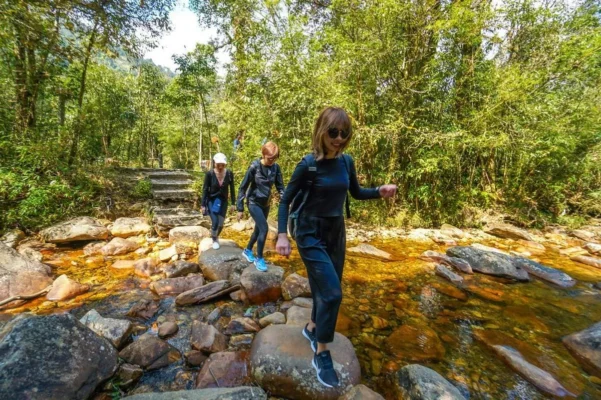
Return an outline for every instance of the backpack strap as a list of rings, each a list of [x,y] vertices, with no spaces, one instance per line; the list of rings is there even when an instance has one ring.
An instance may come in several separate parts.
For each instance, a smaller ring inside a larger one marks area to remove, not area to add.
[[[350,207],[350,203],[348,193],[347,193],[345,202],[345,206],[347,219],[351,219]],[[348,159],[349,156],[345,154],[342,154],[342,156],[348,176],[349,176],[349,182],[350,180],[350,172],[349,163],[350,163]]]
[[[308,197],[317,174],[317,165],[315,159],[313,155],[309,155],[304,157],[308,164],[308,169],[306,175],[307,178],[303,189],[304,191],[303,195],[302,200],[297,210],[297,214],[301,214],[300,213],[308,199]]]

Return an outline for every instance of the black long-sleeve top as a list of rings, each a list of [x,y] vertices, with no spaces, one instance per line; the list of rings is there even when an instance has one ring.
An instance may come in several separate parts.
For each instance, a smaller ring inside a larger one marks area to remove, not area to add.
[[[317,170],[306,204],[303,206],[302,215],[307,215],[323,217],[337,217],[343,215],[343,205],[349,190],[353,198],[360,200],[379,198],[380,194],[377,188],[362,188],[359,184],[353,159],[347,155],[348,165],[348,172],[343,157],[324,159],[316,162]],[[311,154],[302,159],[296,167],[280,201],[278,212],[278,233],[287,233],[287,221],[289,213],[289,205],[300,190],[305,187],[308,178],[309,158],[315,156]]]
[[[229,186],[232,202],[235,198],[235,192],[234,177],[231,170],[226,170],[226,174],[222,185],[220,185],[214,172],[211,168],[205,175],[205,178],[203,186],[202,202],[200,203],[204,206],[208,205],[208,201],[218,197],[221,197],[224,201],[228,201],[228,186]]]
[[[271,189],[274,183],[281,199],[285,189],[281,170],[277,162],[270,166],[266,166],[261,164],[260,160],[255,160],[250,165],[239,188],[239,192],[237,202],[237,209],[240,213],[244,211],[244,199],[247,198],[249,202],[264,207],[268,205],[271,197]]]

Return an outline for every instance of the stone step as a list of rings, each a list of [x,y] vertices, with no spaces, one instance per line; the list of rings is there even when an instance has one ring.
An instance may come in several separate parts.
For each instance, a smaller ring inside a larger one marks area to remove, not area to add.
[[[177,199],[193,199],[196,194],[195,190],[189,189],[183,190],[153,190],[153,195],[154,199],[160,200]]]
[[[154,190],[177,190],[186,189],[195,181],[189,180],[151,180],[151,183]]]
[[[157,208],[153,210],[153,223],[163,230],[167,230],[179,226],[195,226],[206,224],[207,217],[205,217],[198,211],[187,208]]]
[[[146,174],[152,180],[168,180],[172,181],[177,180],[189,180],[193,178],[193,176],[185,171],[169,170],[163,171],[157,171]]]

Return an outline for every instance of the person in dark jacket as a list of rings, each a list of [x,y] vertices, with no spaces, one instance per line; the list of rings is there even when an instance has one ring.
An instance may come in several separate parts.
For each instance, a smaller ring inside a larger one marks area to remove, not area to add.
[[[207,171],[204,181],[201,210],[203,214],[209,213],[212,222],[211,233],[213,241],[213,249],[220,249],[218,238],[223,228],[228,205],[228,188],[229,186],[231,202],[235,202],[235,194],[234,177],[231,170],[226,169],[227,159],[223,153],[218,153],[213,157],[214,165],[214,169]],[[232,212],[236,209],[232,204]]]
[[[279,148],[274,142],[267,142],[262,147],[262,158],[253,161],[248,169],[240,186],[237,204],[238,214],[238,221],[242,218],[244,210],[244,201],[246,198],[249,211],[251,216],[255,222],[255,227],[248,244],[243,254],[247,261],[253,263],[258,270],[264,272],[268,270],[263,256],[263,252],[269,228],[267,221],[270,208],[271,192],[272,186],[275,186],[281,197],[284,192],[284,186],[283,179],[280,167],[276,162],[279,156]],[[252,250],[256,242],[257,244],[257,257],[255,257]]]
[[[307,201],[300,211],[297,222],[296,239],[298,250],[307,270],[313,301],[311,320],[304,328],[302,333],[309,341],[314,352],[312,364],[316,371],[318,380],[327,387],[335,387],[340,385],[327,344],[333,341],[337,317],[342,298],[341,282],[346,248],[345,225],[343,214],[343,206],[348,190],[355,199],[362,200],[393,196],[396,192],[396,185],[386,185],[371,189],[361,188],[358,182],[355,166],[351,157],[343,154],[352,137],[351,120],[342,108],[328,107],[321,112],[315,124],[312,139],[313,153],[306,156],[299,162],[281,199],[278,211],[278,238],[275,250],[281,255],[289,257],[291,249],[287,233],[287,223],[289,212],[289,205],[300,190],[309,190]],[[309,189],[307,183],[311,171],[314,174],[312,184]]]

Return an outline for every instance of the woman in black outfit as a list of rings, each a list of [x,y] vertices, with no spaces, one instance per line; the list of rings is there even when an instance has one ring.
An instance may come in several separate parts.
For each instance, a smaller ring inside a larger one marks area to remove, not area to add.
[[[217,153],[213,158],[214,164],[214,168],[206,173],[203,188],[202,203],[201,210],[203,214],[209,213],[212,222],[211,233],[213,241],[213,249],[220,249],[218,238],[223,228],[228,205],[228,185],[230,190],[230,195],[232,202],[235,201],[235,196],[234,177],[231,170],[226,169],[227,159],[223,153]],[[232,204],[232,211],[236,208]]]
[[[262,147],[262,158],[256,160],[251,163],[239,188],[239,193],[237,202],[238,216],[238,221],[242,218],[244,210],[244,199],[247,198],[248,208],[251,216],[255,222],[255,228],[246,249],[242,253],[248,262],[252,262],[259,271],[265,272],[268,270],[263,255],[263,251],[269,228],[267,218],[269,214],[271,195],[271,189],[274,183],[281,197],[284,191],[284,187],[282,175],[279,165],[275,162],[279,156],[279,149],[277,145],[271,141],[266,143]],[[255,258],[252,249],[255,243],[257,243],[257,257]]]
[[[281,255],[289,256],[291,249],[287,234],[287,223],[290,203],[300,190],[309,190],[307,201],[303,207],[298,218],[296,232],[296,240],[299,253],[306,267],[313,298],[313,306],[311,320],[305,327],[302,333],[310,342],[315,353],[312,362],[320,382],[327,387],[339,386],[339,382],[327,344],[333,341],[337,317],[342,298],[341,282],[346,248],[345,226],[343,214],[343,206],[348,190],[355,199],[362,200],[393,196],[396,192],[396,185],[386,185],[371,189],[361,188],[357,180],[355,166],[351,157],[342,153],[352,138],[351,120],[342,108],[329,107],[322,111],[315,124],[312,140],[313,153],[304,157],[297,166],[281,200],[278,211],[278,239],[275,250]],[[307,181],[312,172],[312,186],[307,189]]]

